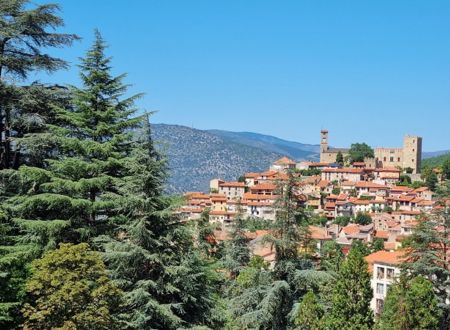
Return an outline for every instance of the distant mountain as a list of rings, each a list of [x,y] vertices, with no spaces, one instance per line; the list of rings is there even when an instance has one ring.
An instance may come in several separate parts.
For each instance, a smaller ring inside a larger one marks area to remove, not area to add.
[[[444,161],[450,160],[450,152],[445,153],[437,152],[435,153],[438,155],[431,157],[427,157],[429,158],[422,157],[424,158],[422,162],[422,167],[436,167],[441,165],[445,162]]]
[[[207,191],[209,187],[209,179],[220,178],[227,180],[235,180],[245,172],[256,171],[262,171],[268,168],[273,161],[285,155],[283,154],[235,142],[230,139],[213,134],[209,132],[178,125],[152,124],[152,135],[158,147],[168,158],[170,173],[167,189],[168,193],[179,193],[187,191]]]
[[[285,140],[272,136],[249,132],[234,132],[219,130],[208,130],[208,132],[221,137],[227,140],[257,148],[282,154],[296,160],[302,160],[306,159],[315,160],[319,160],[319,145],[304,144],[302,143]]]
[[[442,155],[449,154],[450,152],[450,150],[440,150],[442,151],[426,152],[422,152],[422,159],[427,159],[433,157],[441,156]]]

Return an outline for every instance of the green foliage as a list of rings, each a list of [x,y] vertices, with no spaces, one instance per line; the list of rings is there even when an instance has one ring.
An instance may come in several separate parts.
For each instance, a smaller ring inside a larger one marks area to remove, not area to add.
[[[299,170],[299,173],[303,176],[314,176],[319,175],[321,174],[321,170],[316,168],[312,168],[308,169],[305,169]]]
[[[442,167],[445,162],[449,160],[450,160],[450,153],[447,153],[442,155],[428,158],[422,160],[422,171],[423,173],[423,169],[428,168],[432,169],[430,168]]]
[[[372,297],[372,289],[370,285],[370,276],[367,264],[363,258],[363,254],[358,249],[352,248],[346,260],[339,271],[332,298],[332,305],[330,313],[325,318],[326,329],[371,329],[373,322],[373,315],[370,306],[370,301]]]
[[[356,216],[354,222],[361,225],[367,225],[371,223],[372,223],[372,219],[370,215],[366,213],[359,212]]]
[[[229,271],[232,278],[236,277],[243,268],[247,265],[250,260],[250,252],[249,248],[247,244],[247,238],[245,235],[245,230],[243,218],[243,212],[242,208],[239,203],[237,206],[237,212],[232,224],[231,237],[230,241],[226,242],[225,247],[224,258],[223,263],[226,269]]]
[[[405,186],[410,185],[412,181],[411,182],[411,177],[409,175],[404,174],[400,175],[399,184],[399,185],[403,185]]]
[[[426,177],[425,183],[426,185],[430,190],[435,191],[437,186],[438,180],[436,173],[432,172]]]
[[[339,216],[335,218],[334,223],[339,225],[342,226],[347,226],[351,221],[351,217],[347,216]]]
[[[321,267],[325,270],[337,273],[339,270],[344,259],[344,255],[339,244],[337,244],[335,240],[331,240],[325,242],[322,248],[321,255]]]
[[[242,222],[245,229],[251,232],[255,232],[257,230],[266,230],[271,228],[273,224],[273,221],[260,218],[256,217],[247,217],[246,219],[242,219]]]
[[[324,313],[323,309],[319,303],[317,298],[315,294],[310,290],[307,294],[305,294],[300,304],[299,305],[297,315],[295,316],[294,323],[296,327],[295,329],[302,330],[318,330],[322,329],[321,319]]]
[[[372,252],[374,252],[384,250],[384,240],[379,238],[376,239],[375,238],[372,244]]]
[[[340,193],[340,188],[333,188],[332,190],[332,194],[337,195],[341,194]]]
[[[365,143],[356,143],[351,145],[349,152],[350,162],[360,162],[364,161],[364,158],[368,157],[373,158],[374,156],[374,152],[372,148]]]
[[[386,329],[399,330],[407,329],[418,330],[439,329],[440,313],[439,314],[438,302],[433,291],[433,287],[431,283],[423,277],[419,276],[408,281],[405,276],[401,276],[399,283],[393,285],[389,288],[381,316],[376,324],[376,329],[382,330]]]
[[[352,250],[356,250],[361,254],[364,256],[370,255],[371,251],[367,244],[364,243],[360,240],[353,240],[352,245]]]
[[[339,151],[336,156],[336,163],[340,165],[341,166],[345,165],[344,164],[344,159],[343,155],[341,151]]]
[[[26,284],[26,289],[29,303],[25,304],[23,311],[25,329],[75,328],[80,329],[110,329],[121,328],[113,316],[119,310],[122,299],[122,292],[108,279],[105,267],[98,254],[89,250],[88,245],[84,243],[79,245],[61,244],[59,249],[45,253],[42,258],[32,262],[32,275]]]
[[[407,167],[404,169],[405,173],[410,174],[412,174],[414,170],[414,169],[410,167]]]
[[[408,275],[412,277],[421,276],[431,281],[433,288],[438,300],[442,315],[441,324],[450,324],[450,305],[447,303],[450,299],[450,293],[448,289],[450,286],[450,262],[447,255],[450,248],[450,214],[447,206],[441,212],[435,213],[433,217],[428,219],[420,219],[417,226],[414,227],[413,232],[408,241],[408,253],[404,256],[405,261],[402,266]],[[439,225],[439,230],[436,229]]]
[[[23,137],[22,132],[31,131],[22,126],[26,123],[36,125],[35,121],[42,113],[38,102],[34,102],[36,110],[31,112],[28,106],[38,99],[27,86],[18,86],[12,82],[17,79],[24,80],[34,71],[45,71],[50,73],[67,66],[65,61],[42,52],[50,48],[68,46],[78,37],[74,35],[58,33],[54,30],[63,25],[63,20],[56,14],[59,8],[56,4],[32,5],[28,0],[2,0],[0,7],[0,63],[0,169],[11,168],[17,168],[19,164],[19,156],[20,152],[16,144],[12,142],[15,137]],[[28,99],[25,95],[33,97]]]

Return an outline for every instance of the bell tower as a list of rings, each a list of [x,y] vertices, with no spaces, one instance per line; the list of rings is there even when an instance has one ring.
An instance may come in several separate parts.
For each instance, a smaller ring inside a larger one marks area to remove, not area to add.
[[[324,160],[324,152],[325,154],[328,150],[328,130],[324,129],[322,129],[320,133],[321,133],[320,150],[320,161],[323,162]]]

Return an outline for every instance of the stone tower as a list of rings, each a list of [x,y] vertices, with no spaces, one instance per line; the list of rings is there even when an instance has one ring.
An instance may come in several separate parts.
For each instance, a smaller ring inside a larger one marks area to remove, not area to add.
[[[404,136],[403,155],[403,168],[405,169],[409,167],[413,169],[413,173],[420,173],[421,164],[422,146],[422,138],[417,136]]]
[[[329,149],[328,144],[328,130],[322,129],[321,131],[320,150],[320,162],[325,162],[324,155],[328,150]]]

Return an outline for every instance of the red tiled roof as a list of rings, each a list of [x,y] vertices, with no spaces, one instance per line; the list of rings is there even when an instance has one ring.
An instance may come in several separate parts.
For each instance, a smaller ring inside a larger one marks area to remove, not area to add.
[[[232,187],[245,188],[245,183],[243,182],[239,182],[233,181],[231,182],[227,182],[219,183],[219,187]]]
[[[274,162],[275,165],[296,165],[296,162],[292,160],[287,157],[283,157]]]
[[[271,183],[261,183],[256,185],[255,185],[249,188],[253,191],[254,190],[275,190],[277,186]]]
[[[353,168],[327,168],[323,169],[324,174],[325,173],[349,173],[360,174],[364,173],[364,171],[363,169]]]

